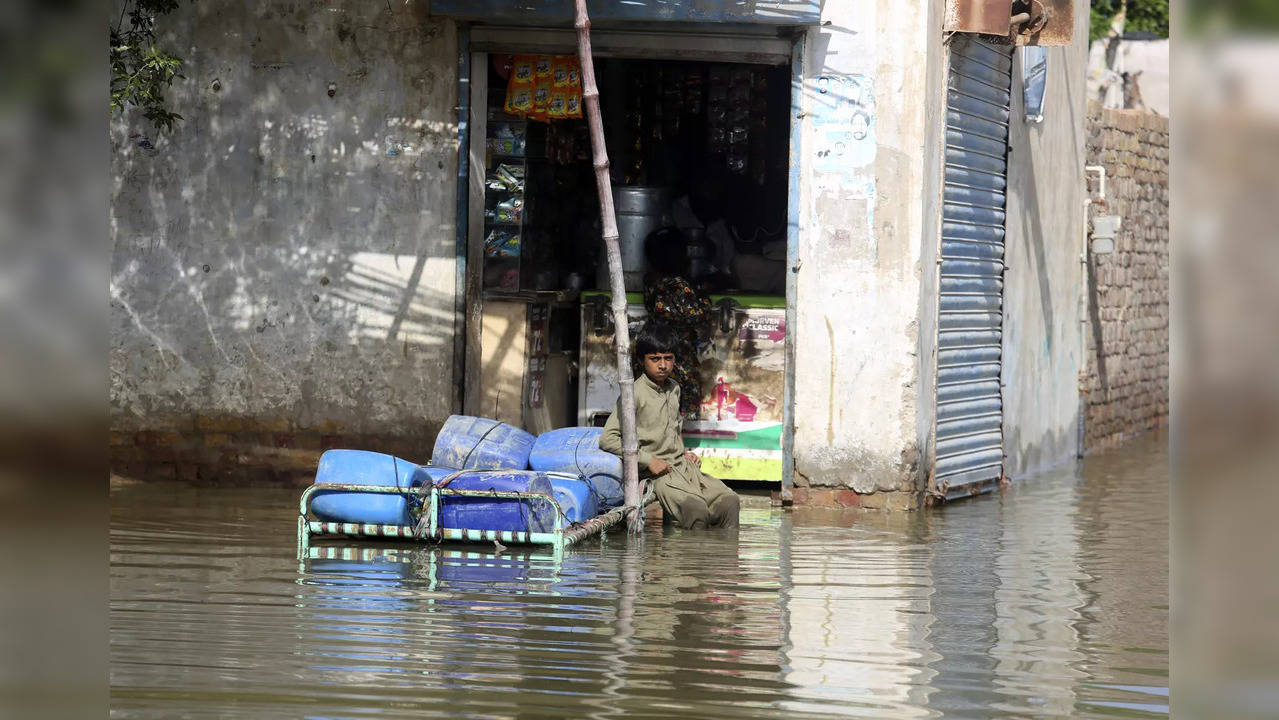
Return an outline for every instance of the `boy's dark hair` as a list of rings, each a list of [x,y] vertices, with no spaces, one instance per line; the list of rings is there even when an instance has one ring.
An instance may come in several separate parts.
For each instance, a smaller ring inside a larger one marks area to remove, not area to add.
[[[635,351],[637,358],[641,360],[645,355],[657,353],[674,353],[677,340],[677,336],[673,329],[663,323],[655,321],[645,323],[637,335],[635,342]]]

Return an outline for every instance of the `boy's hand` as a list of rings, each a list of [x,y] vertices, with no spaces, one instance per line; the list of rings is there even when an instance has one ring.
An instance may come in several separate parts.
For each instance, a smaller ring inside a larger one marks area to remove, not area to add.
[[[685,452],[684,456],[686,460],[692,463],[697,467],[700,467],[700,458],[691,452]]]
[[[654,458],[648,465],[648,469],[652,476],[657,477],[665,474],[670,471],[671,467],[668,462],[659,458]]]

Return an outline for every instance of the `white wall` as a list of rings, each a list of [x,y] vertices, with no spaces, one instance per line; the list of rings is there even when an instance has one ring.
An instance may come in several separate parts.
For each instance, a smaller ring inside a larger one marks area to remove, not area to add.
[[[1117,55],[1115,72],[1141,73],[1137,79],[1142,98],[1147,109],[1165,116],[1170,113],[1169,39],[1154,40],[1121,40]],[[1089,49],[1087,76],[1088,98],[1102,100],[1102,90],[1105,89],[1105,106],[1110,107],[1123,107],[1122,82],[1111,76],[1105,65],[1105,40],[1092,42]]]
[[[796,484],[849,487],[859,492],[915,488],[919,475],[920,427],[917,423],[922,235],[936,221],[925,218],[924,188],[936,188],[936,148],[928,146],[929,110],[939,103],[935,44],[940,43],[940,20],[935,3],[922,5],[921,11],[903,12],[900,3],[883,0],[871,3],[826,3],[821,27],[810,31],[805,73],[803,154],[796,371]],[[850,101],[842,118],[832,107],[841,97]]]

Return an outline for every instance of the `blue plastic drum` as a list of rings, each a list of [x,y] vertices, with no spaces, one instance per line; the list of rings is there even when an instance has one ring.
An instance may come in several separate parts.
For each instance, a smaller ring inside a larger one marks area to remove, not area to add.
[[[529,453],[536,437],[520,429],[491,419],[459,415],[453,415],[447,419],[436,438],[430,465],[437,467],[464,469],[500,469],[523,470],[527,468]]]
[[[558,501],[564,514],[559,523],[561,528],[573,523],[579,523],[592,518],[598,514],[598,506],[594,491],[588,482],[583,478],[557,474],[549,474],[556,500]]]
[[[310,509],[319,519],[334,522],[409,525],[415,522],[409,512],[409,501],[406,496],[411,492],[418,464],[386,454],[359,450],[337,449],[326,451],[321,457],[315,479],[317,485],[336,484],[402,487],[406,495],[396,494],[348,492],[317,492],[312,498]]]
[[[557,524],[557,514],[553,506],[545,500],[450,496],[442,495],[440,501],[440,526],[444,528],[525,532],[552,532]],[[546,473],[523,470],[502,471],[476,471],[464,473],[455,478],[447,485],[447,489],[481,491],[506,491],[540,493],[554,498],[554,488]]]
[[[593,489],[599,510],[620,506],[623,502],[622,470],[621,459],[617,456],[599,449],[599,439],[602,433],[602,428],[586,427],[571,427],[549,431],[538,436],[529,455],[529,467],[535,470],[547,472],[560,472],[584,477]]]

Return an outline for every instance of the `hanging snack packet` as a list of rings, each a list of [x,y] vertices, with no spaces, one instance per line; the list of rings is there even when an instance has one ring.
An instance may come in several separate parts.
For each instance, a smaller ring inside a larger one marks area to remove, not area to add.
[[[504,110],[508,114],[518,116],[525,116],[533,110],[533,91],[532,87],[516,87],[512,89],[508,89]]]
[[[527,55],[517,55],[513,61],[504,106],[504,111],[509,114],[517,116],[524,116],[533,110],[533,85],[536,61],[535,56]]]
[[[577,89],[581,87],[581,73],[580,62],[578,58],[569,56],[566,69],[567,75],[568,87]]]
[[[535,80],[547,80],[552,79],[553,71],[553,56],[545,55],[536,55],[535,74]]]
[[[533,108],[533,86],[535,74],[536,57],[531,55],[516,55],[512,63],[512,67],[508,83],[507,96],[503,109],[509,114],[520,116],[526,116]]]
[[[568,117],[568,99],[571,93],[566,89],[552,89],[550,93],[550,98],[547,110],[547,114],[550,119],[563,119]]]
[[[543,122],[547,121],[549,117],[548,112],[551,100],[551,93],[554,85],[549,77],[537,80],[533,90],[533,106],[531,111],[528,115],[529,119]]]
[[[569,69],[573,59],[571,56],[554,56],[552,60],[552,74],[554,87],[557,89],[562,89],[570,87],[569,74]]]
[[[535,77],[535,68],[537,60],[536,56],[530,55],[517,55],[514,60],[510,77],[511,82],[519,84],[532,85]]]
[[[566,100],[566,118],[582,118],[581,80],[581,73],[579,57],[567,56],[565,65],[566,69],[568,96]]]

